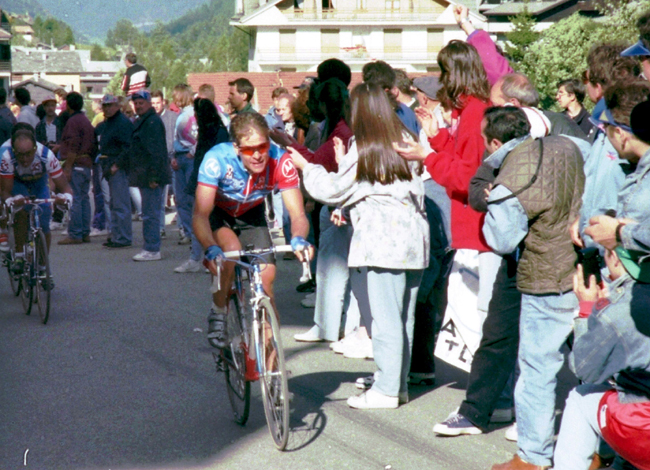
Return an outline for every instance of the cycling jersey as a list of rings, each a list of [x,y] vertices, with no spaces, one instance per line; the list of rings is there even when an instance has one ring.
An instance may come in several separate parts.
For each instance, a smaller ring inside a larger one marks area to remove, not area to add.
[[[198,185],[208,186],[217,189],[214,202],[216,207],[220,208],[232,216],[237,217],[263,202],[265,196],[276,188],[281,191],[299,188],[299,176],[290,156],[272,143],[269,152],[269,157],[266,169],[258,175],[250,175],[235,151],[232,143],[224,143],[216,146],[206,153],[199,170]]]
[[[56,178],[62,176],[63,172],[60,164],[53,153],[46,147],[39,143],[36,144],[37,148],[35,157],[32,163],[29,167],[23,167],[19,165],[13,151],[10,141],[6,141],[0,148],[0,178],[14,178],[14,180],[27,184],[41,180],[47,181],[49,176]]]

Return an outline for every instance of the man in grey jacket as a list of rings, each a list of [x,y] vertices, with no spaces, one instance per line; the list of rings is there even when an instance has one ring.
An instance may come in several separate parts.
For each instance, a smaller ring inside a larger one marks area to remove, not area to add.
[[[170,162],[174,155],[173,147],[175,127],[178,116],[178,113],[171,110],[166,106],[162,91],[158,90],[151,93],[152,106],[161,119],[164,125],[168,156]],[[160,228],[161,238],[166,238],[165,225],[165,208],[170,185],[168,184],[163,188],[162,199],[162,207]]]

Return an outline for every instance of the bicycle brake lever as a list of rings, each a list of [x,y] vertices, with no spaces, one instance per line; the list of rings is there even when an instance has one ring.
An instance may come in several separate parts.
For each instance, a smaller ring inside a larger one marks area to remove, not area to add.
[[[214,293],[213,294],[217,292],[221,289],[220,276],[221,278],[221,262],[220,260],[216,260],[217,272],[217,276],[213,277],[213,282],[211,288],[211,293]]]

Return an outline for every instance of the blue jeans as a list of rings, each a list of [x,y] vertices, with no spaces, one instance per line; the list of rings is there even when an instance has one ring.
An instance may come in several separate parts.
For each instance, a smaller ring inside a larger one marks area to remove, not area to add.
[[[161,243],[160,234],[160,218],[162,194],[163,188],[159,186],[154,189],[148,188],[140,188],[140,192],[142,197],[142,212],[143,226],[144,250],[152,252],[159,252]]]
[[[347,261],[352,233],[352,228],[349,224],[339,227],[333,224],[330,219],[330,212],[327,206],[323,206],[320,215],[320,233],[319,254],[316,269],[316,281],[317,285],[314,321],[319,328],[324,339],[330,341],[337,341],[339,337],[341,318],[350,289],[349,284],[350,275]]]
[[[372,324],[372,343],[374,358],[378,370],[372,389],[387,396],[397,397],[400,392],[408,392],[408,375],[410,368],[416,298],[422,275],[422,270],[399,270],[362,267],[360,268],[350,268],[350,279],[353,291],[358,301],[360,312],[366,324]]]
[[[519,456],[526,462],[539,466],[550,466],[553,455],[553,447],[557,375],[564,363],[564,355],[561,350],[572,329],[574,311],[579,303],[573,291],[558,295],[537,295],[523,294],[521,307],[519,357],[520,375],[515,388],[515,401],[518,426],[518,438]]]
[[[131,204],[128,178],[124,170],[120,169],[109,178],[108,182],[110,190],[110,209],[111,221],[110,225],[111,233],[111,240],[116,243],[125,244],[132,244],[132,231]]]
[[[174,171],[175,176],[174,185],[174,192],[178,216],[187,236],[191,238],[192,242],[191,251],[191,259],[195,261],[202,261],[203,253],[202,246],[194,236],[192,228],[192,216],[194,201],[194,196],[186,193],[185,190],[189,182],[193,169],[194,160],[187,157],[188,153],[176,153],[175,157],[178,164],[178,169]]]
[[[102,172],[101,165],[95,164],[92,169],[92,180],[94,200],[95,208],[95,212],[92,223],[93,227],[99,230],[104,230],[107,226],[108,219],[105,210],[105,203],[101,184],[102,178]]]
[[[73,202],[70,211],[70,217],[68,233],[70,238],[75,239],[80,239],[90,235],[91,209],[89,195],[91,175],[91,169],[83,167],[73,167],[70,184],[73,194]]]
[[[585,384],[577,387],[571,391],[567,400],[563,414],[561,426],[554,454],[554,470],[575,470],[588,469],[592,461],[593,454],[598,451],[598,444],[600,433],[598,422],[599,403],[605,392],[612,388],[607,384],[596,385]]]

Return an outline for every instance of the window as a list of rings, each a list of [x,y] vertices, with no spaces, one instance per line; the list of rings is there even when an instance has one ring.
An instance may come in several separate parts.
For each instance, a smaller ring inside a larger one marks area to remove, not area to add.
[[[335,29],[321,29],[321,52],[324,54],[328,54],[335,55],[339,53],[339,31],[341,30]]]
[[[402,29],[384,29],[384,52],[387,58],[397,58],[401,56],[402,50]]]
[[[280,29],[280,54],[295,54],[296,36],[296,29]]]
[[[400,0],[386,0],[385,4],[387,12],[388,11],[399,11],[400,9]]]

